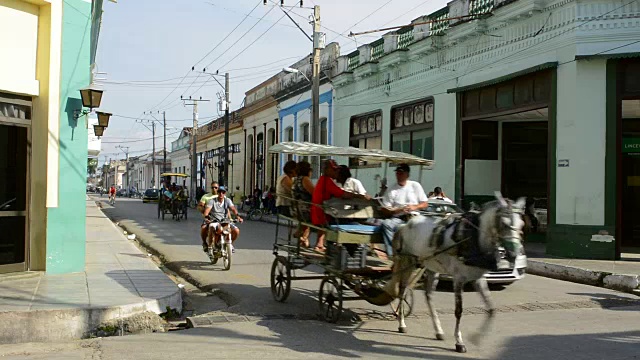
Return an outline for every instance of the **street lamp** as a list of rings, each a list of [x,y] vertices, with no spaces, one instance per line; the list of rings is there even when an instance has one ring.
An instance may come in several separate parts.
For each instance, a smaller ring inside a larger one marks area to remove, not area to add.
[[[113,115],[110,113],[102,112],[98,111],[96,113],[98,117],[98,121],[99,125],[105,128],[107,128],[109,123],[110,117]]]
[[[95,136],[100,137],[102,137],[104,132],[105,127],[98,125],[94,125],[94,132]]]
[[[92,84],[88,87],[80,90],[83,106],[91,109],[100,107],[101,99],[103,94],[103,90],[97,88],[95,84]]]
[[[302,74],[305,79],[311,83],[313,82],[304,74],[304,73],[297,69],[288,67],[282,68],[283,72],[291,74],[292,73],[297,73]]]

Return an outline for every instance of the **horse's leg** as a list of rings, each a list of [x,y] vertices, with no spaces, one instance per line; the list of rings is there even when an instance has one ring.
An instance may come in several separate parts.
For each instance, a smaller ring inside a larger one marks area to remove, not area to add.
[[[454,278],[455,307],[456,326],[455,327],[456,351],[460,353],[465,353],[467,350],[464,344],[462,339],[462,335],[460,329],[460,323],[462,315],[462,293],[464,286],[463,282]]]
[[[436,288],[438,281],[438,274],[427,270],[424,276],[424,285],[427,303],[431,316],[436,335],[436,340],[444,340],[444,333],[436,310],[432,302],[432,295]]]
[[[475,289],[480,295],[485,305],[487,312],[487,316],[480,329],[474,334],[470,337],[470,341],[474,344],[478,344],[480,340],[481,336],[487,333],[492,322],[494,315],[495,310],[486,279],[485,280],[484,276],[474,282]]]
[[[404,298],[406,290],[404,278],[400,280],[399,289],[399,303],[397,311],[398,313],[399,326],[398,331],[401,333],[405,333],[407,332],[404,313],[405,313],[404,308]]]

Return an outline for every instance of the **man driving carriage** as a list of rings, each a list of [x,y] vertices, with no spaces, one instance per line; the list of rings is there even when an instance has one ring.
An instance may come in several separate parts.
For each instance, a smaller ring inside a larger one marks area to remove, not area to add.
[[[235,206],[229,198],[226,198],[226,190],[224,186],[218,186],[217,191],[217,196],[210,198],[207,202],[203,213],[204,219],[202,226],[206,235],[206,229],[211,228],[215,231],[216,242],[220,232],[220,222],[226,218],[231,218],[230,213],[234,214],[239,222],[244,221],[239,215]],[[233,244],[238,238],[240,231],[234,224],[230,224],[232,240],[232,251],[235,251]],[[208,249],[214,245],[214,238],[206,236],[206,244]]]
[[[386,249],[386,253],[390,258],[393,254],[392,240],[395,233],[399,226],[405,223],[409,214],[427,208],[428,204],[428,200],[423,188],[419,182],[409,180],[410,172],[410,167],[406,164],[399,164],[395,170],[397,183],[389,187],[383,196],[381,213],[389,218],[382,221],[382,234]]]

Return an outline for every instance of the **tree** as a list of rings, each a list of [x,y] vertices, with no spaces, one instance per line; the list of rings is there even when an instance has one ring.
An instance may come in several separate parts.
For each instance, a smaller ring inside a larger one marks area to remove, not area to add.
[[[88,158],[87,165],[87,172],[89,176],[91,176],[95,175],[97,168],[98,164],[98,160],[94,158]]]

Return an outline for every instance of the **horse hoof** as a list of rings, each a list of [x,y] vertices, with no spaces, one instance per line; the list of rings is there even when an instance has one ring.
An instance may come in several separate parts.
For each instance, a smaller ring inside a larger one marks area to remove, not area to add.
[[[456,352],[461,353],[466,353],[467,351],[466,347],[465,345],[457,344],[456,345]]]
[[[399,327],[398,330],[401,333],[407,333],[407,328],[405,327]]]
[[[436,334],[436,339],[439,340],[443,340],[445,339],[444,334]]]

